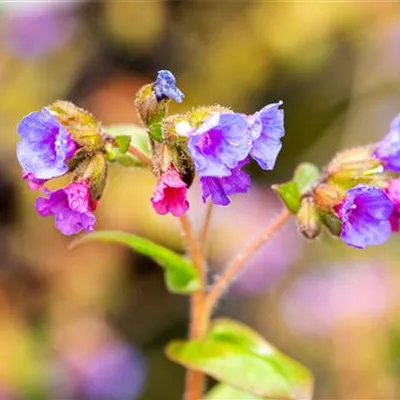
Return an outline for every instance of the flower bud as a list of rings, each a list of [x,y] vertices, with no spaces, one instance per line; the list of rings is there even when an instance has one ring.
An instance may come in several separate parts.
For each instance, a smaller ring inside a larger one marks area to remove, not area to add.
[[[325,213],[321,213],[321,220],[323,224],[333,236],[337,236],[338,238],[341,234],[342,230],[342,223],[340,219],[333,214]]]
[[[316,187],[313,191],[313,199],[318,210],[325,212],[333,212],[336,205],[340,203],[344,196],[343,191],[338,187],[334,185],[325,184],[321,184]]]
[[[67,101],[58,101],[47,107],[51,113],[67,130],[70,134],[74,142],[88,152],[94,152],[102,149],[104,145],[100,126],[94,117],[88,112]]]
[[[374,148],[371,144],[367,146],[360,147],[339,153],[329,164],[326,169],[327,181],[337,185],[344,189],[349,189],[360,183],[368,184],[381,187],[386,185],[387,176],[384,172],[384,167],[381,161],[373,157],[372,154]]]
[[[302,199],[301,206],[297,214],[297,223],[301,233],[308,239],[313,239],[320,235],[321,229],[321,223],[318,211],[311,197],[306,197]]]
[[[158,102],[154,93],[152,89],[152,85],[149,84],[142,87],[137,94],[135,102],[136,109],[141,120],[149,129],[150,136],[156,141],[161,142],[162,140],[162,130],[161,123],[166,114],[167,108],[167,101]]]
[[[102,152],[98,152],[86,159],[80,162],[74,171],[73,181],[86,182],[89,186],[90,196],[92,200],[97,201],[100,199],[104,190],[107,178],[107,164],[105,156]]]
[[[173,100],[180,104],[183,101],[184,95],[177,87],[174,75],[170,71],[162,70],[158,72],[156,81],[152,84],[148,84],[142,87],[137,94],[135,102],[136,108],[143,123],[148,127],[149,133],[153,140],[161,142],[163,138],[162,127],[162,122],[167,112],[167,107],[170,101]]]

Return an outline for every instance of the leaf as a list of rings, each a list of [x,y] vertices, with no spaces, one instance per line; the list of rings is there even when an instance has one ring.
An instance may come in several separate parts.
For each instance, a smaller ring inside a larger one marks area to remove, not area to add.
[[[201,288],[201,282],[198,272],[189,260],[170,250],[149,240],[130,234],[118,231],[97,231],[84,236],[72,242],[71,247],[75,247],[89,241],[103,241],[123,244],[128,246],[139,253],[150,257],[165,269],[165,277],[167,286],[170,291],[175,293],[184,294],[195,292]]]
[[[293,399],[304,400],[312,398],[313,380],[309,370],[279,351],[271,345],[259,334],[243,324],[227,319],[219,319],[214,322],[208,335],[204,340],[182,341],[174,341],[167,346],[166,353],[174,361],[186,367],[201,371],[241,391],[247,392],[262,398],[275,399]]]
[[[282,372],[290,382],[296,388],[299,398],[303,399],[312,397],[313,385],[313,380],[311,372],[305,367],[298,362],[292,359],[281,352],[264,339],[260,334],[244,324],[233,320],[221,318],[214,321],[210,334],[214,337],[237,344],[247,349],[252,353],[276,363],[280,366]]]
[[[292,213],[296,214],[300,208],[301,202],[301,194],[297,183],[293,181],[290,181],[282,184],[273,185],[272,188],[278,195],[284,203],[285,205]]]
[[[124,146],[126,146],[126,141],[127,141],[126,137],[130,137],[130,143],[129,144],[133,146],[149,157],[151,157],[151,146],[149,138],[146,129],[137,125],[133,124],[116,124],[112,125],[103,127],[105,133],[115,138],[119,147],[120,152],[123,154]],[[118,141],[123,142],[118,144]],[[118,138],[122,136],[124,138]]]
[[[317,181],[319,179],[320,175],[319,169],[313,164],[309,163],[301,163],[297,168],[294,174],[293,180],[297,183],[300,193],[303,194],[309,190]]]
[[[227,385],[223,384],[218,384],[208,393],[204,400],[264,400],[260,397],[252,395],[254,394],[244,392]]]
[[[115,139],[121,153],[124,154],[128,151],[131,142],[131,138],[132,139],[130,135],[120,135],[115,137]]]

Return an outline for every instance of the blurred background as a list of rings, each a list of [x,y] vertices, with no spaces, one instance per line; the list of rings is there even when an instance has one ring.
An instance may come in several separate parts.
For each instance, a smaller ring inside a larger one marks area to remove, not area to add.
[[[248,196],[237,195],[230,207],[215,209],[209,249],[212,269],[210,282],[219,274],[225,263],[248,240],[264,228],[281,207],[269,189],[270,184],[289,179],[297,162],[308,160],[323,166],[337,150],[377,140],[387,132],[390,122],[400,110],[400,4],[396,2],[354,2],[174,1],[108,1],[0,2],[0,400],[171,400],[180,399],[183,388],[183,369],[166,360],[162,348],[172,337],[186,337],[188,304],[186,297],[168,294],[164,287],[162,271],[150,260],[119,246],[92,244],[68,251],[70,240],[55,230],[52,219],[41,219],[33,210],[37,193],[28,191],[26,182],[22,182],[15,152],[17,123],[27,113],[59,99],[68,99],[89,110],[104,124],[138,122],[133,104],[134,94],[140,86],[153,80],[158,69],[170,69],[176,74],[179,87],[186,95],[185,103],[172,109],[180,112],[195,105],[218,103],[250,114],[267,103],[284,100],[287,133],[275,171],[265,174],[250,166],[255,182]],[[295,224],[289,224],[251,262],[217,310],[217,315],[226,315],[248,323],[285,352],[309,366],[316,376],[316,399],[370,399],[384,400],[400,398],[400,286],[399,238],[393,237],[388,244],[362,251],[348,248],[341,242],[325,236],[310,244],[297,234]],[[98,229],[119,229],[137,233],[178,251],[184,251],[176,220],[154,214],[149,202],[155,179],[147,172],[112,167],[107,188],[97,212]],[[191,218],[198,227],[205,213],[196,184],[191,190]]]

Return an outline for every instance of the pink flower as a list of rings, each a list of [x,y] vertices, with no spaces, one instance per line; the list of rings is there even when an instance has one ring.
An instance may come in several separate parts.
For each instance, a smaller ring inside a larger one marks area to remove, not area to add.
[[[53,192],[45,191],[47,198],[41,197],[37,198],[36,207],[37,211],[42,217],[51,216],[55,216],[55,226],[65,235],[79,234],[82,230],[89,232],[93,231],[96,220],[92,212],[96,203],[91,201],[90,197],[89,188],[87,184],[83,182],[74,182],[66,187]]]
[[[389,186],[385,189],[387,194],[393,202],[393,212],[390,219],[391,224],[393,232],[398,232],[400,227],[399,225],[400,219],[400,179],[393,179],[389,182]]]
[[[34,174],[32,173],[28,173],[24,172],[22,175],[22,179],[28,181],[28,186],[30,190],[37,190],[41,189],[43,185],[47,182],[47,179],[44,179],[36,178]]]
[[[189,208],[189,204],[187,200],[187,185],[181,178],[175,167],[171,165],[168,170],[161,175],[156,185],[154,193],[151,199],[153,207],[158,214],[164,215],[169,212],[176,217],[182,216]]]

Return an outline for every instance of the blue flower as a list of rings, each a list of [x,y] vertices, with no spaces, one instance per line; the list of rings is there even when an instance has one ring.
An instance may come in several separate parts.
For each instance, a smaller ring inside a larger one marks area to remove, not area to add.
[[[171,71],[165,70],[159,70],[157,76],[157,78],[152,87],[154,93],[158,102],[164,99],[172,99],[178,103],[180,103],[183,101],[184,97],[183,93],[177,88],[176,84],[176,80],[174,76]]]
[[[370,245],[378,245],[386,242],[392,233],[392,229],[390,219],[393,212],[393,203],[383,189],[365,185],[359,185],[347,191],[346,196],[340,204],[335,209],[338,216],[342,222],[342,227],[341,238],[347,245],[359,248],[365,248]]]
[[[251,183],[250,176],[241,170],[241,166],[240,166],[233,169],[230,176],[220,178],[216,177],[201,177],[200,180],[202,191],[202,198],[204,202],[210,197],[213,203],[219,205],[227,205],[231,202],[228,196],[240,193],[246,193]]]
[[[23,170],[24,174],[30,174],[31,179],[45,180],[60,176],[68,172],[67,162],[73,155],[77,146],[66,129],[47,108],[43,108],[42,112],[33,112],[23,118],[18,127],[19,136],[23,139],[17,144],[17,156],[20,164]]]
[[[197,172],[200,177],[227,177],[232,174],[232,170],[238,166],[248,155],[252,146],[252,140],[250,126],[244,115],[232,113],[225,113],[221,114],[214,114],[207,119],[196,129],[190,133],[188,141],[188,150],[194,162]]]
[[[281,138],[285,135],[284,124],[284,111],[278,108],[282,105],[282,101],[277,103],[269,104],[248,118],[253,122],[252,132],[253,144],[250,155],[259,165],[263,170],[271,170],[274,168],[277,157],[282,147]]]
[[[380,160],[384,163],[385,169],[395,172],[400,172],[400,114],[392,121],[389,133],[378,143],[373,154],[376,158]]]

